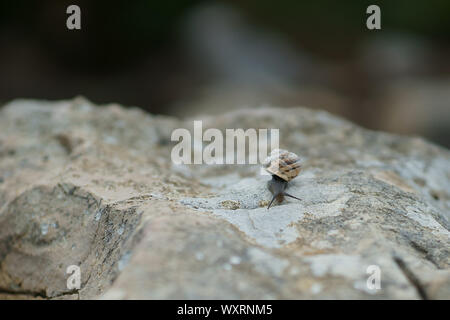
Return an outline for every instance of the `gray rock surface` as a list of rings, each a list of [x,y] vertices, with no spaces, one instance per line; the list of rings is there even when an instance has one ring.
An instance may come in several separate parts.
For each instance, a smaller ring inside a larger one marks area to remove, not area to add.
[[[418,138],[398,136],[366,130],[329,114],[301,108],[285,109],[268,108],[236,111],[215,117],[203,116],[204,128],[280,128],[280,147],[293,151],[302,157],[304,171],[289,185],[289,191],[303,200],[288,199],[269,210],[265,208],[271,195],[266,187],[268,177],[259,174],[259,167],[247,165],[211,166],[174,166],[170,160],[172,130],[181,127],[191,128],[193,119],[182,120],[146,114],[138,109],[125,109],[117,105],[98,107],[83,98],[58,102],[17,100],[5,105],[0,111],[0,298],[75,299],[303,299],[450,299],[450,152]],[[66,289],[68,265],[81,266],[81,290]],[[369,289],[367,267],[377,265],[381,272],[381,289]]]

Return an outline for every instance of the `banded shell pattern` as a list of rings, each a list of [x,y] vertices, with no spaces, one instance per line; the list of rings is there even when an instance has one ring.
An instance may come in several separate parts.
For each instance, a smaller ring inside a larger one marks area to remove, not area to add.
[[[267,172],[280,178],[288,182],[295,178],[299,174],[301,170],[300,159],[296,154],[282,149],[274,149],[269,157],[263,162],[263,166]]]

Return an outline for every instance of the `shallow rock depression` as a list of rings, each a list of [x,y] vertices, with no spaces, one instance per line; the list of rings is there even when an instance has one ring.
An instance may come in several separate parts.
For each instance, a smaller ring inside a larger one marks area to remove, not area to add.
[[[450,299],[450,152],[419,138],[404,137],[366,130],[329,114],[301,108],[283,109],[270,108],[236,111],[216,117],[196,117],[207,128],[280,128],[280,148],[294,152],[302,158],[303,172],[289,185],[289,191],[303,200],[287,199],[267,210],[267,201],[271,196],[266,184],[269,177],[260,174],[259,166],[243,165],[213,166],[203,165],[173,166],[170,156],[174,143],[169,139],[175,128],[192,128],[194,119],[183,120],[146,114],[138,109],[126,109],[117,105],[98,107],[80,97],[70,101],[51,102],[28,100],[16,100],[0,108],[0,298],[73,299],[376,299]],[[80,267],[81,288],[69,288],[67,268],[72,265]],[[380,280],[377,287],[374,275]]]

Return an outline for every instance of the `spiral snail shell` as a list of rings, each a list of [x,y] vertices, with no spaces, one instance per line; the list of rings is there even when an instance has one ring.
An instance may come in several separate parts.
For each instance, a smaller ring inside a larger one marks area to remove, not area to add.
[[[273,195],[273,197],[269,204],[267,209],[269,209],[276,198],[280,203],[284,198],[285,196],[300,200],[302,200],[285,192],[288,182],[297,177],[301,170],[300,159],[295,153],[280,149],[274,149],[269,157],[263,162],[263,166],[267,172],[269,172],[272,176],[272,180],[268,182],[269,189]]]
[[[295,153],[290,152],[286,150],[278,149],[274,149],[269,157],[264,161],[263,165],[270,174],[275,175],[284,180],[288,182],[295,178],[299,174],[301,170],[300,159]]]

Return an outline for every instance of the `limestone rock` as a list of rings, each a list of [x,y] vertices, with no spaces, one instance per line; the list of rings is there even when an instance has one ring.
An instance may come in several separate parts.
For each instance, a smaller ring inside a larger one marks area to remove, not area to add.
[[[146,114],[137,108],[127,109],[117,105],[98,107],[81,97],[68,101],[15,100],[0,110],[0,298],[111,299],[379,299],[449,299],[450,277],[450,152],[416,137],[405,137],[370,131],[325,113],[301,108],[283,109],[269,108],[236,111],[215,117],[202,116],[204,128],[280,128],[280,147],[297,153],[304,161],[300,175],[290,182],[289,193],[299,196],[302,201],[288,199],[266,210],[267,201],[271,196],[266,186],[268,176],[261,175],[259,166],[242,165],[212,166],[174,166],[170,160],[171,132],[176,128],[190,128],[194,119],[183,120]],[[66,268],[71,265],[80,266],[81,289],[68,289]],[[381,289],[370,288],[367,284],[373,265],[381,271]]]

